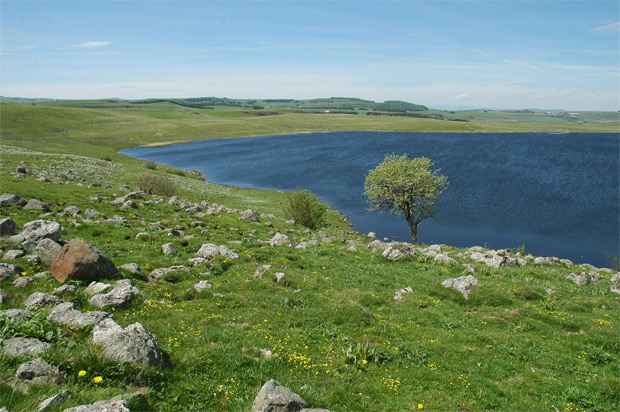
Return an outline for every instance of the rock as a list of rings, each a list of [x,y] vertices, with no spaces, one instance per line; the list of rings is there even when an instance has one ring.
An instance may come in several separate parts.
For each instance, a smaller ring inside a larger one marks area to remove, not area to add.
[[[214,244],[203,244],[199,250],[195,255],[207,259],[211,259],[217,256],[222,256],[229,259],[236,259],[240,256],[233,250],[225,246],[218,246]]]
[[[276,282],[279,283],[280,283],[287,279],[287,277],[284,273],[280,272],[276,272],[278,273],[275,273],[276,278]]]
[[[415,254],[417,251],[413,244],[404,242],[394,242],[389,244],[388,244],[383,253],[384,257],[391,260],[397,260],[409,257]]]
[[[485,248],[478,246],[473,246],[468,249],[468,251],[473,252],[485,252],[486,250]]]
[[[56,296],[70,295],[74,295],[77,291],[77,287],[73,285],[63,284],[51,293]]]
[[[0,282],[10,278],[11,277],[15,275],[24,273],[26,271],[20,266],[12,264],[0,263]]]
[[[440,263],[453,264],[457,264],[458,262],[454,259],[450,257],[443,254],[437,254],[434,259],[434,261]]]
[[[9,250],[4,253],[2,260],[6,262],[11,261],[12,261],[25,255],[24,251],[20,250]]]
[[[288,412],[299,411],[307,406],[307,403],[298,395],[282,385],[278,382],[272,379],[265,383],[255,398],[251,412]]]
[[[92,404],[78,406],[66,409],[62,412],[130,412],[127,400],[111,400],[106,400],[98,401]]]
[[[8,218],[2,218],[4,219],[0,219],[0,236],[11,236],[16,234],[20,229],[19,227],[12,219]]]
[[[300,412],[330,412],[329,410],[321,408],[303,408],[305,409],[301,409]]]
[[[367,248],[373,250],[373,252],[379,250],[385,250],[388,246],[388,244],[380,240],[376,239],[374,240],[368,244]]]
[[[106,293],[112,290],[113,286],[112,285],[99,282],[93,281],[85,288],[85,292],[91,295],[102,293]]]
[[[1,313],[0,314],[2,316],[4,316],[10,319],[15,322],[20,322],[30,320],[32,317],[32,313],[29,311],[21,309],[8,309]]]
[[[270,265],[263,265],[258,267],[253,275],[253,278],[262,278],[263,274],[267,271],[273,267]]]
[[[68,206],[64,209],[64,213],[68,214],[69,215],[75,216],[82,213],[82,211],[79,207],[75,206]]]
[[[565,278],[569,279],[579,286],[583,286],[590,283],[595,284],[599,284],[600,280],[600,277],[598,273],[592,271],[588,273],[582,272],[578,272],[572,273]]]
[[[205,289],[210,288],[213,286],[207,282],[203,280],[193,285],[194,289],[199,293]]]
[[[41,210],[44,212],[51,212],[51,210],[48,205],[45,204],[45,203],[38,199],[32,198],[25,206],[24,204],[23,209],[36,210]]]
[[[8,293],[1,289],[0,290],[0,304],[8,303],[9,297]]]
[[[24,288],[33,284],[34,280],[30,277],[24,276],[16,279],[12,282],[12,286],[13,286],[17,288]]]
[[[377,236],[375,232],[370,232],[366,235],[371,239],[371,241],[377,240]]]
[[[54,261],[50,267],[50,272],[59,282],[63,283],[68,280],[79,280],[98,279],[106,277],[114,277],[119,274],[118,270],[112,261],[102,252],[83,239],[77,237],[64,245],[58,258]]]
[[[293,246],[293,243],[290,237],[281,233],[276,233],[272,239],[268,242],[270,246],[275,247],[284,245],[289,246]]]
[[[469,273],[475,274],[476,272],[476,271],[475,267],[471,264],[464,264],[464,269],[462,273],[464,274]]]
[[[161,268],[155,269],[148,274],[147,279],[148,282],[154,282],[162,280],[165,275],[170,272],[179,270],[184,271],[189,273],[190,269],[185,266],[181,265],[177,265],[171,267],[165,268]]]
[[[21,234],[25,240],[31,240],[38,241],[47,238],[51,239],[55,241],[59,241],[62,234],[62,229],[59,223],[46,220],[35,220],[25,224]]]
[[[19,196],[7,193],[0,195],[0,207],[14,205],[18,206],[22,206],[26,205],[27,201]]]
[[[51,239],[47,238],[40,240],[37,244],[36,249],[39,255],[41,262],[47,266],[51,265],[58,257],[62,249],[62,246]]]
[[[37,412],[41,412],[46,410],[51,407],[62,403],[71,396],[71,392],[68,390],[66,390],[52,397],[48,398],[43,401],[38,405]]]
[[[49,276],[51,276],[49,272],[50,271],[43,271],[41,272],[36,273],[32,276],[36,279],[43,279]]]
[[[50,381],[56,384],[61,383],[64,377],[58,370],[57,368],[47,362],[40,357],[33,360],[26,362],[19,366],[16,373],[16,378],[29,381],[45,383]]]
[[[469,294],[474,287],[479,285],[478,279],[470,275],[468,276],[464,276],[457,278],[451,278],[442,282],[443,287],[452,287],[459,291],[463,295],[466,300]]]
[[[83,328],[87,326],[96,324],[102,320],[111,317],[107,312],[96,311],[92,311],[84,313],[74,309],[74,304],[71,302],[65,302],[56,306],[47,317],[47,320],[67,325],[76,328]]]
[[[40,292],[34,292],[23,302],[24,306],[28,308],[44,307],[49,306],[53,306],[62,303],[62,300],[55,296],[48,294]]]
[[[102,308],[110,307],[115,308],[125,308],[129,307],[134,298],[138,296],[140,291],[130,283],[128,284],[122,284],[117,286],[107,293],[95,295],[89,299],[89,303],[94,306]]]
[[[11,356],[24,356],[39,355],[52,347],[51,344],[32,338],[12,338],[4,340],[2,344],[4,353]]]
[[[610,290],[611,292],[620,294],[620,285],[612,285],[610,288]]]
[[[167,243],[163,245],[162,246],[162,250],[164,255],[176,255],[178,252],[175,246],[171,243]]]
[[[413,289],[410,287],[406,287],[408,288],[404,288],[396,292],[395,297],[394,295],[394,300],[396,304],[399,304],[407,293],[413,293]]]
[[[123,329],[113,320],[109,318],[101,321],[93,328],[93,341],[103,347],[105,355],[117,361],[122,362],[126,361],[147,366],[164,366],[164,361],[163,356],[158,344],[156,337],[149,332],[139,323],[132,324]]]
[[[560,260],[556,257],[536,257],[534,260],[534,264],[548,264],[552,265],[560,262]]]
[[[613,283],[620,283],[620,272],[617,273],[611,277],[610,281]]]
[[[259,216],[258,212],[249,209],[244,212],[240,218],[242,220],[246,220],[254,222],[259,222]]]
[[[119,269],[121,269],[129,272],[133,274],[139,274],[141,271],[139,265],[135,263],[129,263],[119,266]]]
[[[100,216],[101,218],[101,213],[96,210],[92,209],[86,209],[84,212],[84,217],[86,217],[88,219],[98,219]]]

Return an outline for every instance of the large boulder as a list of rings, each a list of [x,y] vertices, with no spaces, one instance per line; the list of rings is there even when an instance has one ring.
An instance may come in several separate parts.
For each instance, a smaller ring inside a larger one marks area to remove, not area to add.
[[[388,259],[393,260],[397,260],[401,259],[406,258],[415,254],[417,250],[414,245],[409,243],[403,242],[394,242],[387,245],[383,253],[383,256]]]
[[[19,196],[12,194],[6,193],[2,195],[0,195],[0,207],[14,205],[18,206],[22,206],[26,205],[27,201]]]
[[[307,405],[306,401],[298,395],[282,385],[278,382],[272,379],[265,383],[255,398],[251,412],[295,412],[304,409]]]
[[[270,246],[275,247],[284,245],[289,246],[293,246],[293,242],[290,237],[284,234],[280,233],[276,233],[272,239],[268,242]]]
[[[469,294],[473,288],[479,285],[478,280],[474,276],[468,275],[470,276],[464,276],[457,278],[453,278],[447,279],[441,283],[445,288],[451,287],[457,290],[467,299]]]
[[[36,241],[47,238],[51,239],[55,241],[59,241],[62,234],[62,229],[59,223],[57,222],[45,220],[35,220],[25,224],[21,234],[24,239]]]
[[[128,326],[124,329],[113,320],[109,318],[101,321],[93,327],[93,341],[103,347],[104,354],[112,359],[121,362],[130,362],[147,366],[164,366],[164,358],[157,341],[156,337],[145,329],[139,322]]]
[[[62,303],[61,299],[55,296],[41,292],[34,292],[23,302],[24,306],[28,308],[38,308],[42,307],[53,306]]]
[[[46,213],[51,211],[51,210],[47,204],[38,199],[32,198],[27,204],[23,206],[23,209],[37,210],[41,210]]]
[[[47,266],[51,265],[58,257],[62,249],[62,246],[53,240],[48,238],[43,239],[37,243],[36,249],[39,255],[41,262]]]
[[[52,347],[50,343],[43,342],[33,338],[11,338],[3,341],[2,344],[4,353],[11,356],[22,356],[39,355]]]
[[[8,218],[2,218],[4,219],[0,219],[0,236],[11,236],[16,234],[20,229],[19,227],[12,219]]]
[[[138,296],[140,292],[137,288],[132,285],[130,279],[123,279],[117,283],[117,286],[107,293],[103,294],[97,294],[89,299],[89,304],[102,308],[112,307],[113,308],[128,308],[134,298]]]
[[[64,245],[58,257],[50,267],[50,272],[59,282],[63,282],[74,279],[85,280],[93,279],[95,280],[106,277],[114,277],[119,274],[118,270],[112,261],[104,254],[85,240],[80,238],[75,238]]]
[[[245,210],[240,218],[242,220],[246,220],[254,222],[259,222],[259,216],[258,212],[250,209]]]
[[[16,373],[16,378],[32,382],[46,383],[50,381],[57,384],[62,382],[64,376],[58,370],[58,369],[41,358],[36,358],[19,366]]]
[[[82,405],[65,409],[64,412],[130,412],[129,406],[127,401],[122,399],[118,400],[109,399],[111,400],[104,400],[98,401],[92,404]]]
[[[67,325],[76,328],[83,328],[87,326],[94,325],[105,319],[110,317],[110,314],[106,312],[96,311],[92,311],[84,313],[74,309],[74,304],[71,302],[65,302],[56,306],[48,316],[47,319],[51,321]]]

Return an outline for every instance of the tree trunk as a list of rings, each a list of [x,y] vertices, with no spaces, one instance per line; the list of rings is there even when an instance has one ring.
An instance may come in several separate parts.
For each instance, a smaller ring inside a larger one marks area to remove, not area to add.
[[[418,222],[417,222],[408,214],[405,216],[408,224],[409,230],[412,240],[412,244],[414,245],[418,245],[418,239],[417,234]]]

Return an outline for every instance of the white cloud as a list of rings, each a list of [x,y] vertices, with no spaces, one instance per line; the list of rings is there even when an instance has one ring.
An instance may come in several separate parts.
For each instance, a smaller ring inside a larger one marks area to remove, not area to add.
[[[111,42],[100,42],[88,41],[90,42],[85,42],[75,45],[71,46],[71,47],[80,48],[90,48],[107,46],[111,44]]]
[[[617,22],[614,22],[597,27],[591,30],[591,32],[598,33],[616,33],[620,32],[620,21],[615,21]]]
[[[463,93],[459,95],[454,97],[455,100],[460,100],[465,98],[469,96],[469,94],[465,93]]]

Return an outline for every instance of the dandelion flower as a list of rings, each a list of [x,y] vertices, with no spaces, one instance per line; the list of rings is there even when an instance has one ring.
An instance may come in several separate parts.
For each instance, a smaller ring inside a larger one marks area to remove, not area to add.
[[[81,377],[85,376],[86,375],[86,371],[85,370],[81,370],[78,372],[78,376]]]
[[[418,409],[422,410],[423,408],[424,410],[424,405],[420,403],[419,405],[418,403]]]
[[[93,380],[94,384],[95,382],[96,384],[101,382],[102,381],[102,377],[100,376],[98,376],[94,378]]]

